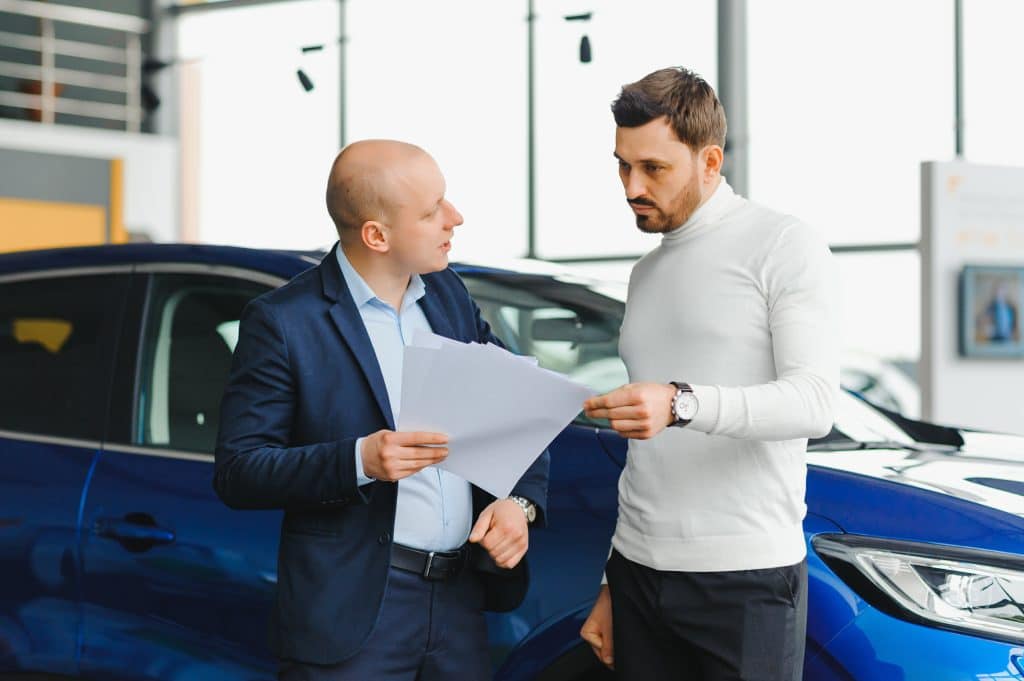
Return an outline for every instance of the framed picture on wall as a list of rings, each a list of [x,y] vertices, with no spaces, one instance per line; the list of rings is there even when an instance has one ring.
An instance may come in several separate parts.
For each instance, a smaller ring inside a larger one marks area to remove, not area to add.
[[[960,355],[967,357],[1024,357],[1024,339],[1021,316],[1024,299],[1024,267],[1002,266],[982,266],[968,265],[963,268],[960,275],[960,320],[959,324],[960,342]]]

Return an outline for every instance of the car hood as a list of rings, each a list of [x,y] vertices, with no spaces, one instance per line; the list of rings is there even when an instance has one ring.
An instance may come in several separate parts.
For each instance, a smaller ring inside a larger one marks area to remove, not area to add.
[[[937,492],[1024,518],[1024,437],[963,431],[964,446],[958,448],[920,443],[913,445],[887,445],[883,443],[853,444],[849,447],[834,446],[808,451],[808,464]]]

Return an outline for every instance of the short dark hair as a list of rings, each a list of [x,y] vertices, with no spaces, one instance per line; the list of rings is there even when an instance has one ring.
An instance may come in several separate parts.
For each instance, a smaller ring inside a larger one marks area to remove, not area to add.
[[[695,73],[682,67],[670,67],[653,72],[636,82],[624,85],[611,107],[616,124],[620,127],[639,127],[663,116],[667,117],[679,140],[688,145],[694,152],[710,144],[715,144],[724,148],[727,128],[725,112],[713,88],[702,78]]]

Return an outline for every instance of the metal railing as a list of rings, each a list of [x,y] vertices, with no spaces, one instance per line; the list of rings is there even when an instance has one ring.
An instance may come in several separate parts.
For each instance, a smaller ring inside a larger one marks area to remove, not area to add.
[[[141,96],[142,60],[141,36],[148,33],[150,25],[146,19],[113,12],[50,4],[33,0],[0,0],[0,12],[37,19],[39,27],[38,35],[0,31],[0,45],[40,55],[38,64],[26,64],[0,59],[0,76],[39,83],[39,94],[20,92],[0,91],[0,105],[39,112],[40,122],[53,124],[58,113],[123,122],[126,131],[139,132],[142,117]],[[75,24],[112,31],[124,35],[124,47],[112,47],[91,42],[55,38],[55,23]],[[107,75],[84,69],[55,67],[58,54],[121,67],[125,75]],[[67,85],[121,94],[124,103],[106,103],[58,95],[58,88]]]

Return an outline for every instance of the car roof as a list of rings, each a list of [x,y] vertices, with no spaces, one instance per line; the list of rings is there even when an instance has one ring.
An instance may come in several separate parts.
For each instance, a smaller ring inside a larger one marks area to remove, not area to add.
[[[323,254],[315,255],[308,252],[245,248],[215,245],[138,243],[134,244],[75,247],[15,252],[0,255],[0,275],[23,272],[125,265],[137,263],[190,263],[240,267],[288,277],[319,262]]]
[[[297,250],[250,248],[222,245],[170,243],[134,243],[130,244],[72,247],[0,253],[0,276],[16,273],[103,267],[144,263],[185,263],[227,266],[254,270],[287,278],[318,264],[328,251],[320,250]],[[461,273],[504,274],[518,276],[556,276],[568,272],[567,268],[540,261],[520,260],[509,260],[497,263],[453,262],[452,267]]]

